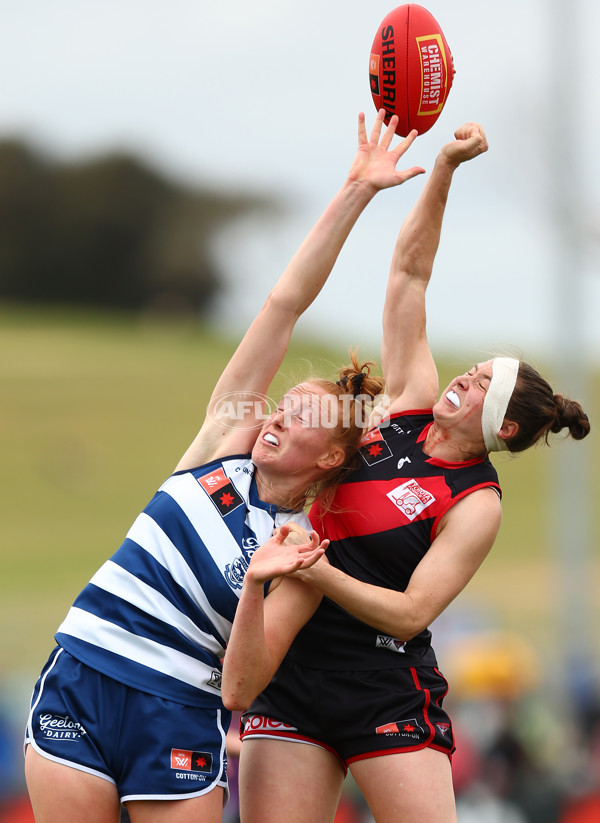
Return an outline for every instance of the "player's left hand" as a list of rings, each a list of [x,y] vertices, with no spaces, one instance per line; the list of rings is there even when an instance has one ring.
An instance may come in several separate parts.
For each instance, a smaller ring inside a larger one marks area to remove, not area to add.
[[[321,558],[329,545],[329,540],[320,541],[319,536],[316,531],[307,532],[296,524],[287,524],[278,528],[269,540],[260,546],[252,556],[246,576],[252,583],[263,584],[277,577],[293,573],[299,570],[309,568]]]
[[[349,181],[370,185],[376,190],[393,187],[426,171],[420,167],[412,167],[403,171],[397,171],[396,166],[399,160],[410,147],[418,135],[415,129],[393,149],[391,145],[398,119],[396,115],[392,117],[388,126],[383,130],[385,110],[381,109],[378,113],[369,138],[367,135],[364,112],[359,114],[358,140],[358,149],[349,173]]]

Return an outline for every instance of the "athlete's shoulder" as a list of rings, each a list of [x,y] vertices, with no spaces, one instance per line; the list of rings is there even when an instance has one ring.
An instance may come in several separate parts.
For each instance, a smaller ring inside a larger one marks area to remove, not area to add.
[[[244,467],[248,471],[254,472],[254,466],[250,453],[244,454],[234,454],[217,458],[194,467],[189,467],[181,469],[175,471],[171,476],[175,477],[187,474],[191,474],[197,477],[215,470],[221,468],[226,471],[243,471]]]

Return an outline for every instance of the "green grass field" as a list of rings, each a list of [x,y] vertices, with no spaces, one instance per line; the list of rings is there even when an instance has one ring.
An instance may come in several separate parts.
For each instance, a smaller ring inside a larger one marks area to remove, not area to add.
[[[53,633],[73,599],[102,561],[118,547],[131,522],[169,473],[199,427],[213,385],[235,344],[209,335],[200,328],[187,323],[154,323],[82,313],[51,313],[13,307],[0,308],[2,422],[0,430],[4,475],[0,524],[1,563],[0,586],[0,658],[3,670],[36,674],[53,643]],[[507,629],[523,630],[539,649],[551,647],[561,582],[553,558],[549,520],[552,479],[562,444],[552,449],[536,449],[517,459],[496,459],[504,491],[504,523],[494,550],[460,601],[483,608]],[[308,360],[316,373],[334,374],[333,364],[345,361],[348,352],[301,342],[290,349],[276,393],[309,374]],[[595,593],[600,582],[600,551],[596,539],[589,568],[590,589]],[[444,361],[440,376],[442,383],[470,363],[462,357]],[[594,450],[593,465],[599,465],[598,440],[594,436],[574,448]],[[597,373],[589,387],[593,408],[599,409],[600,386]],[[378,352],[360,351],[377,360]],[[597,477],[592,499],[598,499]],[[597,623],[598,609],[595,597],[594,614]]]

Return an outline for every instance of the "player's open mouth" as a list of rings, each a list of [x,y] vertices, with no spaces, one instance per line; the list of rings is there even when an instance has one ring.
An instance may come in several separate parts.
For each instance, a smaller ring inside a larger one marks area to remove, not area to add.
[[[460,408],[460,399],[457,394],[457,393],[451,390],[446,395],[446,399],[453,405],[458,409]]]
[[[270,433],[266,433],[263,437],[263,441],[270,444],[275,446],[279,446],[279,441],[277,437]]]

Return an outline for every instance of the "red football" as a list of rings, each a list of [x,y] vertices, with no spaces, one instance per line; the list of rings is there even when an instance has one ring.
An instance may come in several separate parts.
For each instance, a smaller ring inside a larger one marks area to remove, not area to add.
[[[395,114],[400,118],[395,133],[405,137],[413,128],[422,134],[430,129],[436,122],[446,102],[453,80],[454,68],[452,55],[442,30],[432,14],[420,5],[406,4],[398,7],[388,14],[380,25],[372,45],[369,68],[371,92],[377,110],[384,108],[387,112],[385,123],[389,123],[391,116]]]

